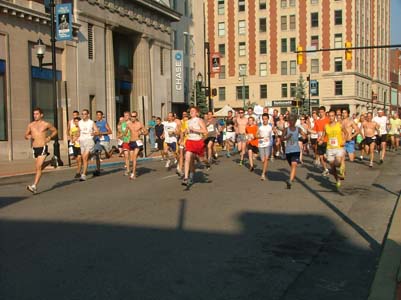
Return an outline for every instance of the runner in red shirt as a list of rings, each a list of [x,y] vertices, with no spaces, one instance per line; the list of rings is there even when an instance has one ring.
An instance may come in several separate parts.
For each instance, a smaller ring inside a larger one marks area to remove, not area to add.
[[[254,172],[253,156],[254,154],[258,154],[259,153],[258,148],[258,139],[257,137],[258,127],[255,123],[255,121],[254,117],[250,116],[248,119],[248,124],[246,127],[247,143],[247,147],[250,166],[250,172]]]
[[[326,114],[326,110],[324,106],[319,107],[319,115],[320,119],[316,120],[315,123],[314,131],[316,131],[318,135],[318,138],[317,153],[319,156],[320,161],[323,168],[324,169],[322,174],[323,176],[327,176],[329,175],[329,171],[327,167],[324,155],[326,154],[327,146],[327,136],[323,136],[325,129],[324,129],[327,124],[329,124],[329,118],[327,118]]]

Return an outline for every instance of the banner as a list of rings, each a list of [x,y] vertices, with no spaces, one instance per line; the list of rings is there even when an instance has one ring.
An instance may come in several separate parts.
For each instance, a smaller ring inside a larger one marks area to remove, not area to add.
[[[310,83],[310,92],[311,96],[319,96],[319,84],[317,80],[311,80]]]
[[[220,53],[212,53],[211,56],[211,73],[213,74],[222,72],[221,71],[221,65],[220,63],[221,57]]]
[[[173,73],[172,82],[173,97],[172,102],[175,103],[184,103],[184,60],[183,51],[179,50],[173,50],[172,53],[172,75]]]
[[[64,4],[57,4],[56,7],[56,38],[58,41],[67,40],[72,40],[72,7],[71,3],[66,3]]]

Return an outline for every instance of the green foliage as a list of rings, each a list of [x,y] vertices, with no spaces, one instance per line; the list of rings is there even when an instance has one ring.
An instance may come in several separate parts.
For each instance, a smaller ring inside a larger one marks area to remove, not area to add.
[[[195,105],[195,100],[194,102],[195,96],[195,92],[196,90],[196,106],[200,109],[201,116],[202,115],[207,114],[208,110],[207,99],[204,88],[202,89],[200,84],[196,82],[195,84],[195,88],[192,93],[191,98],[190,106],[191,106]]]

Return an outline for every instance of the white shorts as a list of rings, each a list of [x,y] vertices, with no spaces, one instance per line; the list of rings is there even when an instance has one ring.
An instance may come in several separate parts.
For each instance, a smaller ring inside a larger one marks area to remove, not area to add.
[[[236,133],[234,132],[226,132],[226,133],[225,139],[227,140],[231,140],[229,141],[235,142],[236,138]]]
[[[261,147],[257,148],[259,149],[259,155],[261,160],[263,161],[264,159],[268,159],[270,157],[272,148],[273,147],[270,146],[266,147]]]
[[[87,139],[83,140],[79,140],[81,151],[82,154],[86,152],[90,152],[89,153],[93,152],[95,144],[93,139]]]
[[[337,148],[335,149],[327,149],[327,151],[326,153],[328,162],[332,162],[337,158],[339,159],[345,156],[345,150],[342,148]]]

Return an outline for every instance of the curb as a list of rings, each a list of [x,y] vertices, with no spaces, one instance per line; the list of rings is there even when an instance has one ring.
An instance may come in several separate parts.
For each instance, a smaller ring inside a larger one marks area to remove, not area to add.
[[[123,166],[125,165],[125,161],[117,161],[115,162],[111,162],[101,163],[101,168],[109,168],[119,166]],[[139,158],[138,157],[137,162],[141,162],[152,161],[158,158],[159,157],[148,157],[144,158]],[[96,168],[96,165],[94,164],[90,164],[92,165],[88,165],[88,170],[92,170]]]
[[[390,220],[390,227],[387,236],[386,235],[384,246],[380,258],[378,266],[371,288],[368,300],[401,300],[401,208],[400,201],[401,193],[399,193],[393,213],[393,214]]]

